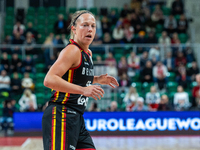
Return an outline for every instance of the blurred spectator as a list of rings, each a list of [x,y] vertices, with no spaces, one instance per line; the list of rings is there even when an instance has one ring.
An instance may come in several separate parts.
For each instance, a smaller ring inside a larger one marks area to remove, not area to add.
[[[92,45],[98,45],[102,44],[102,39],[97,35],[99,34],[95,34],[94,41],[93,39]],[[94,48],[93,47],[93,49],[94,49]]]
[[[181,85],[185,88],[187,88],[187,80],[188,82],[186,67],[181,63],[180,62],[178,68],[177,66],[176,75],[176,80],[179,84],[180,85]]]
[[[103,44],[112,44],[113,42],[112,38],[111,37],[110,33],[106,32],[105,34],[104,32],[103,40]]]
[[[183,0],[174,0],[174,2],[172,4],[172,14],[175,15],[180,15],[184,13],[184,5],[182,1]]]
[[[129,12],[125,18],[122,18],[122,24],[123,28],[125,28],[125,24],[126,25],[129,24],[127,25],[132,25],[131,21],[132,19],[132,17],[130,13]],[[119,18],[119,21],[120,21],[121,18]],[[119,23],[119,22],[118,22],[118,23]]]
[[[158,61],[156,65],[156,66],[153,67],[153,71],[154,83],[155,81],[158,85],[158,88],[161,90],[165,87],[166,79],[167,81],[166,76],[168,71],[167,70],[166,66],[162,64],[164,63],[160,62],[162,61]]]
[[[177,54],[177,57],[175,59],[175,65],[176,67],[179,66],[180,63],[184,65],[184,67],[187,63],[187,61],[183,53],[184,52],[179,51]]]
[[[148,52],[146,51],[144,51],[141,56],[140,59],[140,68],[144,68],[146,64],[146,63],[148,60]]]
[[[139,97],[139,96],[135,87],[131,86],[130,87],[128,93],[127,92],[123,100],[123,101],[126,105],[126,111],[132,111],[133,106],[134,107],[138,97]]]
[[[180,18],[177,23],[178,25],[177,30],[178,28],[178,33],[186,33],[188,28],[188,22],[184,14],[180,15]]]
[[[134,28],[128,23],[127,22],[124,26],[124,33],[125,43],[134,43]]]
[[[54,46],[53,45],[53,41],[54,35],[53,33],[50,33],[49,36],[47,36],[45,40],[42,48],[44,51],[44,57],[46,66],[47,66],[50,60],[50,47]]]
[[[159,59],[160,61],[160,50],[158,46],[156,46],[151,48],[150,47],[149,54],[149,59],[152,60],[154,56],[155,57],[156,57],[157,62]]]
[[[198,106],[196,107],[200,107],[200,74],[197,74],[196,77],[197,86],[194,86],[192,90],[192,99],[193,97],[192,102],[192,106],[194,107]]]
[[[8,100],[4,101],[3,113],[2,122],[2,126],[3,130],[7,131],[6,132],[6,135],[13,135],[13,129],[14,125],[13,120],[13,115],[16,110],[15,104],[16,102],[13,98],[12,100]]]
[[[23,74],[24,72],[28,72],[35,73],[34,61],[33,60],[30,55],[26,55],[26,59],[22,62],[22,70]]]
[[[13,28],[13,34],[16,35],[16,34],[23,35],[25,30],[25,26],[23,24],[22,25],[20,21],[17,21]]]
[[[190,106],[188,93],[184,92],[184,90],[182,86],[178,86],[177,89],[177,93],[175,93],[174,98],[174,106],[176,111],[179,111],[188,110]]]
[[[1,70],[6,70],[8,73],[10,70],[10,62],[8,58],[8,54],[5,52],[1,55],[4,57],[1,58],[0,69]]]
[[[111,25],[107,16],[103,16],[101,21],[102,31],[104,35],[106,32],[110,33],[110,29]]]
[[[90,112],[100,112],[100,108],[99,110],[97,102],[92,102],[89,109],[87,110]]]
[[[23,94],[19,101],[20,109],[21,112],[25,112],[29,111],[32,112],[36,111],[37,107],[37,102],[35,94],[32,93],[30,89],[25,89]]]
[[[109,52],[108,55],[109,56],[105,59],[106,65],[110,65],[109,64],[111,61],[116,67],[117,65],[117,63],[115,58],[114,57],[112,52]]]
[[[138,97],[137,102],[136,100],[136,104],[133,108],[132,111],[147,111],[150,109],[145,105],[144,104],[144,99],[142,97]]]
[[[159,105],[160,101],[160,94],[156,91],[156,87],[155,86],[151,86],[150,90],[151,91],[147,93],[146,96],[146,103],[148,104],[151,111],[156,111]]]
[[[155,38],[155,33],[151,31],[151,32],[148,33],[148,38],[146,39],[146,43],[155,44],[153,43],[158,43],[158,41],[156,37]]]
[[[108,70],[105,70],[105,61],[102,61],[102,57],[99,55],[96,56],[96,61],[94,61],[94,73],[95,75],[99,75],[107,73],[106,71]]]
[[[128,66],[127,61],[125,56],[122,56],[118,64],[118,76],[120,76],[124,73],[127,73],[128,69]]]
[[[126,17],[129,12],[130,14],[130,8],[129,10],[128,4],[125,3],[123,6],[123,7],[120,14],[121,17],[124,18]]]
[[[157,110],[160,111],[167,111],[171,110],[171,106],[169,104],[169,100],[167,95],[162,95],[161,97],[161,101],[160,102]]]
[[[150,3],[149,0],[142,0],[141,6],[144,10],[144,8],[149,8],[150,7],[149,4]]]
[[[35,41],[37,41],[38,37],[38,33],[33,27],[33,23],[32,22],[28,22],[27,24],[27,28],[24,33],[24,37],[26,37],[27,33],[30,32],[32,33],[32,37],[37,40]]]
[[[26,38],[24,42],[25,50],[26,54],[28,55],[32,54],[36,54],[34,46],[35,46],[36,42],[34,38],[33,37],[32,33],[30,32],[29,31],[26,35]]]
[[[109,62],[108,63],[108,64],[106,68],[107,70],[108,75],[110,75],[116,78],[117,78],[118,74],[118,72],[117,68],[115,64],[116,63],[111,61]]]
[[[197,66],[197,62],[193,61],[192,63],[192,67],[188,69],[187,74],[190,78],[191,81],[195,81],[197,79],[195,79],[197,74],[199,73],[199,68]]]
[[[13,78],[11,80],[11,89],[13,97],[15,95],[21,94],[22,90],[21,85],[21,79],[19,77],[18,73],[16,72],[13,73]]]
[[[135,43],[136,43],[140,44],[141,42],[141,44],[146,43],[145,32],[143,31],[141,31],[138,33],[138,37],[136,39]]]
[[[151,61],[147,61],[146,64],[146,65],[141,71],[141,75],[140,73],[141,76],[140,77],[142,82],[145,83],[143,82],[148,82],[149,83],[153,81],[153,70]]]
[[[16,45],[22,45],[24,42],[24,38],[19,34],[21,33],[15,33],[13,38],[11,42],[11,44]],[[15,46],[13,49],[13,53],[16,53],[21,54],[22,53],[20,47],[19,46]]]
[[[188,63],[190,63],[194,61],[195,61],[195,60],[192,48],[189,46],[187,47],[186,47],[185,51],[186,55],[186,59]]]
[[[157,24],[163,24],[164,22],[164,18],[163,13],[160,7],[160,5],[156,5],[155,8],[155,9],[151,16],[151,19],[153,23],[153,24],[155,28]]]
[[[60,38],[59,36],[57,43],[59,47],[60,45],[61,47],[57,48],[58,51],[62,51],[63,48],[64,47],[69,43],[70,42],[66,39],[66,35],[64,34],[62,34]],[[61,46],[62,45],[63,45],[63,47]]]
[[[115,112],[119,111],[118,108],[118,103],[116,101],[112,101],[110,104],[110,107],[109,107],[105,110],[111,112]]]
[[[46,67],[46,71],[44,72],[47,72],[55,62],[56,60],[55,56],[53,54],[50,58],[50,59],[47,63]]]
[[[11,67],[10,65],[11,72],[21,72],[22,62],[22,61],[18,56],[18,54],[14,53],[13,55],[12,53]]]
[[[112,25],[116,25],[117,21],[118,21],[118,17],[115,10],[111,10],[109,17],[111,24]]]
[[[7,75],[7,71],[6,70],[2,70],[1,72],[0,79],[0,92],[7,91],[5,92],[10,92],[10,80],[11,80],[9,76]]]
[[[167,32],[170,36],[171,38],[171,34],[173,34],[176,30],[177,26],[177,22],[173,15],[172,14],[170,15],[165,19],[164,23],[164,27]]]
[[[6,35],[4,40],[4,44],[11,44],[11,36],[10,35]]]
[[[163,31],[161,36],[158,41],[159,41],[159,44],[161,44],[165,46],[170,46],[171,45],[171,41],[169,36],[168,36],[166,31]]]
[[[67,32],[67,23],[65,19],[64,21],[64,17],[63,14],[59,14],[58,17],[58,21],[55,22],[54,26],[54,30],[56,34],[66,34]]]
[[[96,35],[100,38],[102,39],[102,26],[101,21],[99,16],[97,16],[99,15],[95,16],[96,22],[96,34],[94,35]]]
[[[127,74],[125,73],[123,73],[120,77],[119,82],[118,80],[119,84],[119,90],[122,92],[126,92],[128,87],[131,85],[131,82]]]
[[[166,69],[170,72],[175,71],[175,60],[172,56],[171,52],[167,52],[167,55],[165,60],[164,61],[164,65],[168,68]]]
[[[142,24],[141,26],[142,23],[140,19],[135,12],[132,12],[130,15],[131,19],[130,17],[131,21],[130,19],[130,24],[134,29],[134,31],[137,35],[142,29]]]
[[[134,70],[136,70],[140,68],[140,58],[134,53],[136,52],[131,52],[127,59],[129,67],[133,69]]]
[[[131,0],[130,6],[132,11],[137,10],[135,9],[140,9],[141,7],[141,2],[138,0]]]
[[[33,91],[35,86],[33,82],[33,81],[32,77],[31,79],[29,73],[27,72],[24,73],[24,78],[23,78],[21,83],[22,87],[22,88],[27,89],[31,89]]]
[[[180,41],[177,33],[176,32],[172,34],[171,44],[180,44]]]
[[[114,28],[112,36],[113,36],[114,43],[123,43],[124,35],[124,31],[121,24],[118,25]]]

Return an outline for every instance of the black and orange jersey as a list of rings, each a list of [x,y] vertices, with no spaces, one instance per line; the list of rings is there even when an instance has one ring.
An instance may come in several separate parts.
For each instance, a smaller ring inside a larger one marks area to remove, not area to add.
[[[85,52],[76,42],[71,39],[70,38],[70,43],[67,45],[72,44],[76,45],[80,50],[81,52],[81,60],[79,66],[78,66],[74,68],[71,68],[61,77],[65,80],[70,83],[71,83],[84,87],[88,86],[93,83],[94,74],[92,58],[89,52]],[[52,95],[50,101],[56,103],[62,104],[83,114],[86,106],[87,105],[88,97],[78,94],[74,94],[61,92],[53,90],[52,91]]]

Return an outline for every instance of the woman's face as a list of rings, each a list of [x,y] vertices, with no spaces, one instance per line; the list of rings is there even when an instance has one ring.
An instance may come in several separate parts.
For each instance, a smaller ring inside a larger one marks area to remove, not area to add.
[[[96,22],[94,16],[88,13],[84,13],[86,14],[83,14],[78,18],[76,22],[76,26],[74,28],[73,26],[73,31],[75,36],[75,40],[76,40],[84,44],[89,45],[91,44],[95,36],[96,30]]]

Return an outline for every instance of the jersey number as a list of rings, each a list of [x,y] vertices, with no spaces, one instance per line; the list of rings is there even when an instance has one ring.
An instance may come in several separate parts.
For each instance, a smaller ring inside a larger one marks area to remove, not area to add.
[[[82,95],[78,98],[78,104],[80,105],[84,105],[86,108],[87,105],[88,99],[89,98]]]

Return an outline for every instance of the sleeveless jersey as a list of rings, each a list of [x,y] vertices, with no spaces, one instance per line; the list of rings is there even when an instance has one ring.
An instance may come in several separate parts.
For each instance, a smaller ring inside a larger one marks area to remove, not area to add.
[[[68,82],[71,83],[84,87],[88,86],[91,84],[92,84],[94,76],[93,64],[92,59],[90,53],[85,52],[76,42],[71,39],[70,39],[69,43],[67,46],[70,44],[76,45],[80,50],[81,54],[81,60],[79,66],[75,67],[76,68],[71,68],[64,74],[62,78]],[[84,96],[80,94],[74,94],[61,92],[53,90],[52,91],[52,95],[50,101],[52,103],[62,104],[82,114],[83,114],[86,106],[87,105],[88,97]]]

